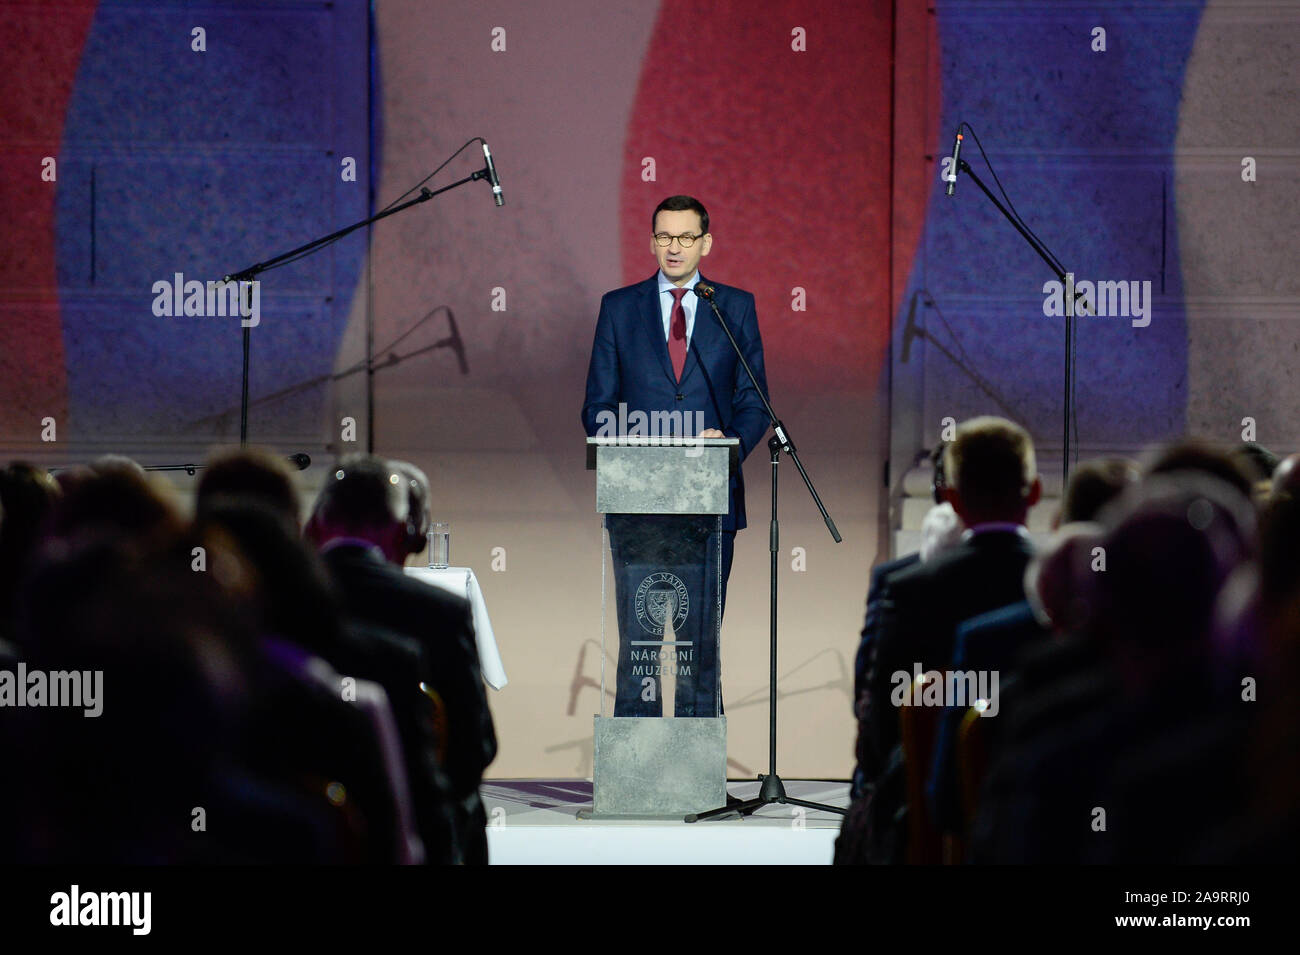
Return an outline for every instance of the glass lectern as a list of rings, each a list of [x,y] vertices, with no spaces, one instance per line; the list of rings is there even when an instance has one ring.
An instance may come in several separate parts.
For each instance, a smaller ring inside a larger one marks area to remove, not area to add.
[[[738,442],[735,438],[630,437],[588,438],[588,466],[596,471],[596,508],[603,528],[601,712],[595,717],[594,816],[674,816],[715,808],[725,800],[725,717],[721,714],[720,633],[722,598],[722,522],[728,511],[730,484],[738,463]]]

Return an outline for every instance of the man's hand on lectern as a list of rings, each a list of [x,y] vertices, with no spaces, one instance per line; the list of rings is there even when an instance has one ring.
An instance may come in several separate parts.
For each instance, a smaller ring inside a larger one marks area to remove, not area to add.
[[[709,428],[701,431],[697,436],[701,438],[721,438],[725,437],[724,433],[721,430]]]

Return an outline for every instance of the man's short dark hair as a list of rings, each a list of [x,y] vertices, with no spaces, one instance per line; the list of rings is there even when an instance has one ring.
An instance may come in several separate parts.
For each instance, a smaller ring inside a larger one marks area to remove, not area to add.
[[[271,507],[297,527],[301,519],[301,501],[293,476],[285,459],[259,448],[242,448],[218,454],[210,460],[198,483],[196,494],[196,508],[200,513],[218,498],[256,499]]]
[[[407,522],[409,502],[402,478],[386,459],[369,455],[354,455],[343,458],[326,479],[315,506],[314,518],[325,523],[355,530],[384,528]]]
[[[655,209],[652,215],[652,232],[656,229],[655,222],[660,211],[695,211],[701,219],[701,235],[709,233],[709,215],[703,204],[697,199],[688,195],[675,195],[662,200]]]
[[[1146,454],[1143,471],[1146,475],[1167,474],[1183,471],[1207,473],[1229,483],[1249,499],[1253,494],[1254,482],[1245,465],[1227,450],[1199,438],[1186,438],[1177,441],[1157,446]]]
[[[1135,464],[1123,458],[1104,458],[1082,462],[1071,472],[1061,507],[1061,524],[1094,521],[1105,506],[1114,500],[1130,486],[1138,481],[1140,476]]]

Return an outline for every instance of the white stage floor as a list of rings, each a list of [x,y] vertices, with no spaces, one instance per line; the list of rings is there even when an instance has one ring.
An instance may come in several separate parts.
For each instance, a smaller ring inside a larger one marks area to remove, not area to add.
[[[591,780],[495,780],[482,784],[481,791],[488,817],[488,844],[492,865],[531,864],[809,864],[830,865],[842,815],[774,803],[743,819],[732,813],[719,819],[687,824],[680,820],[579,820],[576,811],[591,808],[592,786]],[[788,796],[845,808],[848,803],[848,784],[841,781],[783,780]],[[758,795],[759,781],[728,782],[728,792],[742,800]]]

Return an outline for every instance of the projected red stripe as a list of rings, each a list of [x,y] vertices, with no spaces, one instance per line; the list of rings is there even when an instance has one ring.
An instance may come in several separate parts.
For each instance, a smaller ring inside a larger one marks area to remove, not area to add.
[[[0,21],[0,49],[4,50],[5,68],[0,75],[0,141],[10,145],[0,158],[0,220],[6,224],[0,257],[0,432],[19,439],[39,440],[41,418],[50,416],[61,422],[66,411],[66,374],[55,269],[54,214],[57,183],[42,180],[42,158],[58,157],[67,107],[95,7],[93,3],[47,11],[36,5],[11,7]]]

